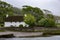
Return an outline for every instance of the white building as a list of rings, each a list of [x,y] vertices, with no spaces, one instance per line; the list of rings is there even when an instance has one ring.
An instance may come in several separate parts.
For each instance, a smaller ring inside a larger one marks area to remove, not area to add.
[[[23,21],[23,16],[9,16],[5,18],[4,26],[7,27],[12,27],[10,26],[19,27],[19,25],[23,25],[24,28],[24,26],[28,27],[30,25],[28,25],[24,22]]]

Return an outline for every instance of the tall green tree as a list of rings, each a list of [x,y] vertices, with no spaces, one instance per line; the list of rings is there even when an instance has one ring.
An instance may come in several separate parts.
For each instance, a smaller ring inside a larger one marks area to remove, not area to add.
[[[9,4],[3,1],[0,1],[0,19],[2,22],[3,18],[7,15],[5,14],[12,15],[13,15],[12,5]]]
[[[48,18],[54,19],[54,16],[51,11],[44,9],[43,8],[44,14],[44,15],[47,19]]]
[[[51,14],[47,14],[47,16],[46,14],[47,18],[55,19],[53,18],[55,17]]]
[[[44,15],[41,9],[36,7],[28,6],[24,5],[26,6],[23,6],[23,9],[22,9],[25,15],[25,13],[29,13],[33,15],[34,15],[37,20],[37,21],[41,19],[42,17],[43,19],[43,15]]]
[[[22,11],[20,8],[14,7],[13,8],[14,16],[23,16]]]

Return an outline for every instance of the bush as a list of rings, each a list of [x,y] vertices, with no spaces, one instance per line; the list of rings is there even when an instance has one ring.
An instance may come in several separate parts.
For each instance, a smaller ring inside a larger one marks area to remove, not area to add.
[[[38,23],[38,25],[46,27],[55,27],[56,25],[55,26],[55,21],[52,19],[48,18],[45,18],[41,19]]]
[[[24,28],[23,27],[22,23],[21,25],[19,25],[20,28]]]
[[[4,24],[0,24],[0,27],[4,27]]]
[[[33,26],[36,20],[34,16],[30,14],[26,14],[26,16],[24,16],[24,22],[30,26]]]

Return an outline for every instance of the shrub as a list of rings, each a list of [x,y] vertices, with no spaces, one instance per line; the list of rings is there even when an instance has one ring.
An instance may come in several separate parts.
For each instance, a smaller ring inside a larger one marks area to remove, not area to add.
[[[36,20],[34,16],[30,14],[26,14],[26,16],[24,16],[24,22],[30,26],[33,26]]]
[[[38,25],[46,27],[55,27],[56,25],[55,26],[55,21],[52,19],[48,18],[45,18],[41,19],[38,23]]]
[[[4,27],[4,24],[0,24],[0,27]]]
[[[22,23],[21,25],[19,25],[20,28],[24,28],[23,27]]]

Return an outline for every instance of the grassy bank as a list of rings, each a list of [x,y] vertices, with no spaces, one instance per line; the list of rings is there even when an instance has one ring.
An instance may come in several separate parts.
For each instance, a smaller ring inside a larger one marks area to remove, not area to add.
[[[42,34],[46,36],[51,35],[60,35],[60,30],[53,30],[49,31],[50,30],[46,31]]]
[[[0,30],[0,32],[5,32],[5,30]]]
[[[22,29],[18,27],[11,27],[7,28],[3,28],[1,31],[0,29],[0,32],[8,31],[21,32],[43,32],[43,35],[41,36],[45,36],[56,35],[60,35],[60,28],[38,28],[40,29],[34,28],[35,29],[27,28],[22,28]],[[4,30],[3,31],[3,29],[4,29]]]

